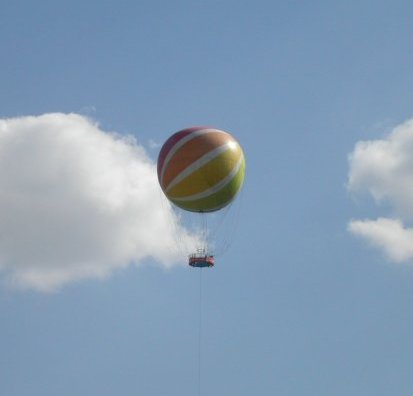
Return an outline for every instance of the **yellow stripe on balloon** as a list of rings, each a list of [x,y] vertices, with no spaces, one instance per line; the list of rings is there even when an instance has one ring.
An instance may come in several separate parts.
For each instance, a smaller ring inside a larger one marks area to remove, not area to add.
[[[235,144],[228,145],[228,149],[199,168],[195,170],[177,184],[170,189],[168,189],[168,196],[172,199],[177,199],[201,193],[204,191],[213,187],[225,178],[234,168],[243,154],[239,145],[235,143]]]

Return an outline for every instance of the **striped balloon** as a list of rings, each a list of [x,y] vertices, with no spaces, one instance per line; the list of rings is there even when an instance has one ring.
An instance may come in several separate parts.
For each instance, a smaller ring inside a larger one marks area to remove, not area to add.
[[[163,191],[170,201],[182,209],[194,212],[210,212],[218,210],[229,204],[234,198],[242,186],[245,172],[245,159],[242,149],[238,143],[229,133],[209,127],[192,127],[180,131],[174,134],[166,141],[161,150],[158,159],[158,179]]]

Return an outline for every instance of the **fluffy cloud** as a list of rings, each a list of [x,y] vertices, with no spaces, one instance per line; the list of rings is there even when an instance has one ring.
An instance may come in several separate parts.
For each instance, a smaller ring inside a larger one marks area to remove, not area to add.
[[[55,113],[32,117],[25,117],[0,120],[0,271],[2,279],[16,286],[33,288],[44,291],[51,291],[68,282],[88,278],[100,278],[108,276],[113,270],[125,267],[132,263],[137,264],[150,257],[165,266],[176,264],[181,258],[175,247],[177,238],[192,247],[196,242],[177,222],[176,217],[160,192],[157,181],[155,166],[143,149],[130,137],[123,137],[103,132],[96,123],[80,115]]]
[[[413,229],[404,226],[413,219],[413,119],[405,123],[398,126],[391,132],[387,138],[379,140],[358,142],[349,157],[350,168],[349,172],[348,187],[352,193],[365,192],[371,195],[378,204],[386,203],[393,209],[394,215],[390,218],[380,218],[376,220],[354,220],[350,222],[348,227],[351,232],[383,250],[390,260],[398,262],[413,261]]]
[[[363,220],[351,221],[349,224],[349,230],[356,235],[362,237],[368,241],[373,245],[383,250],[389,259],[396,262],[405,262],[413,259],[413,229],[408,229],[404,228],[402,222],[396,219],[382,218],[375,220]]]

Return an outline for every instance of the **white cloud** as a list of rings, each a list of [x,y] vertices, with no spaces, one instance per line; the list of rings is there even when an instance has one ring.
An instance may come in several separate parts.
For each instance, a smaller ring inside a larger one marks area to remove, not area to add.
[[[0,120],[0,272],[4,279],[16,286],[33,288],[44,291],[51,291],[68,282],[88,278],[100,278],[108,276],[113,270],[125,267],[132,263],[139,264],[145,258],[152,257],[164,266],[171,266],[182,259],[175,248],[176,237],[192,247],[195,241],[176,221],[174,214],[159,189],[155,165],[133,138],[106,133],[88,118],[75,114],[61,114],[57,113],[31,117],[25,117]]]
[[[151,138],[148,142],[149,148],[153,150],[156,149],[161,149],[159,148],[163,145],[161,143],[157,142],[152,139]]]
[[[380,218],[376,220],[359,220],[350,222],[348,228],[352,233],[365,239],[371,244],[383,250],[389,259],[396,262],[405,262],[413,259],[413,229],[406,229],[400,220],[385,218]]]
[[[403,223],[410,222],[413,218],[413,119],[398,126],[385,139],[358,142],[349,157],[350,171],[349,169],[348,187],[351,193],[366,192],[371,195],[378,204],[386,202],[394,211],[394,218],[380,218],[376,220],[354,220],[349,223],[349,231],[365,239],[369,242],[383,250],[390,259],[397,262],[413,261],[413,236],[413,229],[407,228]]]

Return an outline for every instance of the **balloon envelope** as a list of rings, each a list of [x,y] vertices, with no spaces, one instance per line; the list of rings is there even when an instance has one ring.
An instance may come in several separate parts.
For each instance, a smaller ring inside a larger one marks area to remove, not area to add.
[[[182,209],[194,212],[211,212],[221,209],[230,203],[241,189],[245,173],[245,158],[241,147],[232,135],[224,131],[207,127],[193,127],[176,132],[166,141],[161,150],[158,159],[158,177],[161,188],[169,200]]]

